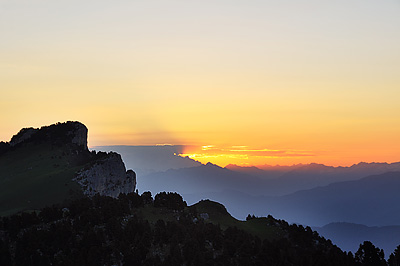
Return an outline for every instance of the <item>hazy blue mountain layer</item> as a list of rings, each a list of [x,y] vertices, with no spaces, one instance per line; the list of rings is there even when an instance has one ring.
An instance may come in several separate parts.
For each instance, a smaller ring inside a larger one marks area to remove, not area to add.
[[[370,241],[384,250],[387,258],[391,252],[392,253],[399,244],[400,234],[400,226],[384,226],[380,227],[374,226],[371,227],[359,224],[347,223],[331,223],[322,227],[314,227],[313,230],[315,230],[322,236],[331,240],[342,249],[346,251],[350,251],[354,253],[358,250],[360,243],[366,241]]]

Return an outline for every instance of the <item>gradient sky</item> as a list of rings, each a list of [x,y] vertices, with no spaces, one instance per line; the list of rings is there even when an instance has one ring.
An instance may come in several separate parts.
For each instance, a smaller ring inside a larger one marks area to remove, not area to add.
[[[363,161],[400,161],[400,0],[270,1],[214,1],[152,1],[0,0],[0,140],[7,141],[23,127],[39,127],[60,121],[79,120],[89,127],[89,142],[91,146],[120,144],[133,145],[150,145],[164,143],[190,145],[185,153],[203,162],[208,160],[223,165],[231,162],[247,164],[284,164],[316,162],[334,165],[347,165]]]

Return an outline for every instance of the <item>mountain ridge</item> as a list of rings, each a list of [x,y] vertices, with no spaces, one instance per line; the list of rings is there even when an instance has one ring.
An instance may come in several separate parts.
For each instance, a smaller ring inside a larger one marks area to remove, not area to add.
[[[141,195],[134,193],[124,194],[116,199],[98,195],[73,201],[66,205],[48,207],[36,212],[14,215],[0,219],[0,262],[5,265],[256,265],[280,265],[353,266],[357,265],[356,260],[352,254],[344,252],[310,228],[288,223],[269,216],[260,218],[251,216],[245,221],[238,221],[230,215],[222,204],[207,200],[202,201],[188,207],[178,193],[159,193],[153,198],[150,193],[146,192]]]
[[[385,250],[386,257],[395,250],[395,248],[399,245],[398,240],[400,237],[400,225],[384,226],[367,226],[362,224],[358,224],[342,222],[336,222],[325,225],[322,227],[313,227],[313,230],[317,231],[320,235],[332,240],[333,243],[341,247],[341,249],[355,253],[359,247],[359,244],[367,240],[372,242],[376,245]]]
[[[51,204],[80,197],[84,194],[91,195],[98,193],[115,197],[122,192],[132,192],[136,186],[136,177],[133,171],[127,172],[121,157],[115,153],[109,153],[89,151],[87,145],[87,139],[88,129],[82,123],[74,121],[68,121],[38,128],[24,128],[11,138],[11,142],[2,142],[0,146],[0,216],[24,210],[39,208]]]

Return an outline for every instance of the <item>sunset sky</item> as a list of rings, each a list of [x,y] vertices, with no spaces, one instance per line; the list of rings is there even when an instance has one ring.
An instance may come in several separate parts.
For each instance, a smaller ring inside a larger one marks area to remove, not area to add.
[[[349,165],[360,162],[400,162],[400,0],[270,1],[222,0],[218,1],[148,0],[144,1],[0,0],[0,140],[7,141],[23,127],[36,127],[69,120],[80,121],[89,128],[89,146],[166,144],[187,145],[183,155],[204,162],[210,161],[223,166],[231,162],[238,164],[287,164],[316,162],[331,165]]]

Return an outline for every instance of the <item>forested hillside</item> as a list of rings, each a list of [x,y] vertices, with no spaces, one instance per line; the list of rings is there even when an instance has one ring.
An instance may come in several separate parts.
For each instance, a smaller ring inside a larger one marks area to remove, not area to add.
[[[150,192],[146,192],[141,195],[131,193],[127,195],[121,194],[118,199],[102,196],[86,197],[72,202],[67,205],[59,205],[45,208],[37,212],[18,214],[0,219],[0,265],[308,265],[368,265],[369,259],[385,263],[380,250],[367,244],[355,255],[341,251],[328,240],[324,239],[307,227],[292,225],[272,217],[260,218],[249,215],[247,221],[239,221],[231,217],[222,204],[209,201],[203,201],[188,207],[178,193],[160,193],[153,198]]]

